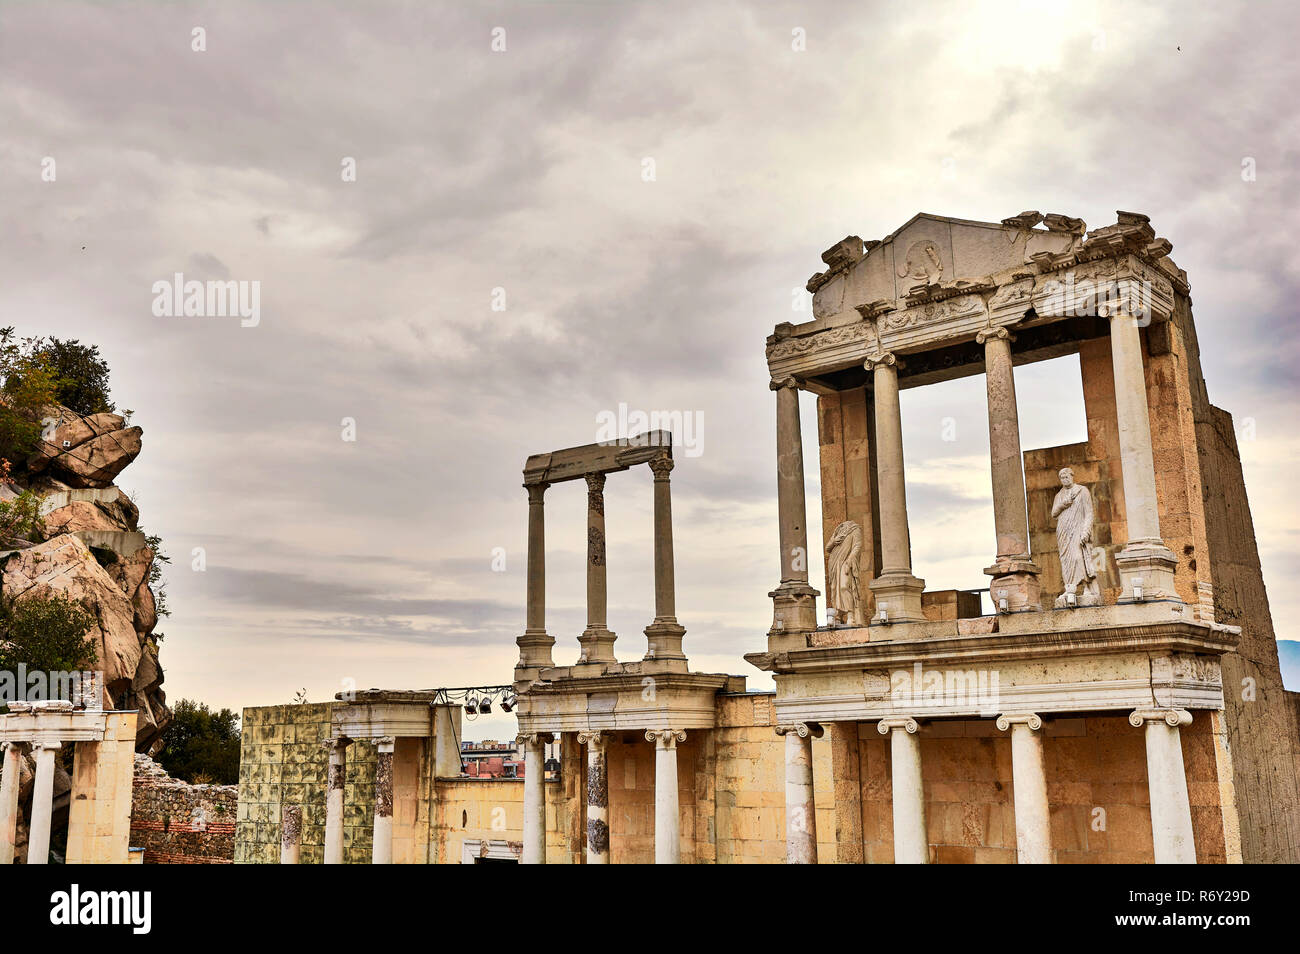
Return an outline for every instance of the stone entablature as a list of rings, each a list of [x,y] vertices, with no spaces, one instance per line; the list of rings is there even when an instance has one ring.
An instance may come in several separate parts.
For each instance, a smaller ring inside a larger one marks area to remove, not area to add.
[[[657,673],[652,677],[631,673],[584,678],[559,678],[554,682],[546,681],[547,671],[542,681],[532,685],[526,696],[521,696],[518,717],[520,733],[615,730],[638,731],[646,729],[694,729],[713,728],[716,723],[716,696],[718,692],[744,692],[744,677],[698,673]]]
[[[1032,227],[1045,217],[1029,212],[997,224],[920,214],[883,242],[866,242],[849,236],[822,257],[835,262],[830,271],[813,276],[808,287],[813,293],[813,320],[799,324],[781,323],[767,341],[767,360],[773,380],[793,376],[806,380],[810,390],[825,390],[816,377],[861,366],[873,353],[911,354],[972,342],[981,330],[1014,325],[1023,330],[1078,316],[1106,316],[1117,311],[1158,322],[1171,317],[1176,293],[1187,294],[1186,275],[1167,257],[1172,245],[1156,236],[1146,216],[1120,211],[1117,223],[1084,235],[1082,221],[1047,215],[1047,231]]]

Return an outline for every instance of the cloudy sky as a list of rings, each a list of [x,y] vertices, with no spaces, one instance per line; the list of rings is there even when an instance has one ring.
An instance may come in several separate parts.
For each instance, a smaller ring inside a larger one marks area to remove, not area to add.
[[[9,3],[0,4],[0,324],[98,343],[113,367],[114,398],[145,428],[145,453],[121,478],[172,557],[163,657],[169,693],[233,707],[327,698],[344,686],[427,687],[508,682],[523,618],[526,501],[519,474],[527,454],[596,440],[598,414],[618,408],[680,410],[699,424],[697,456],[682,455],[673,476],[679,612],[695,666],[767,680],[738,657],[763,647],[777,563],[773,415],[762,347],[775,323],[809,318],[801,288],[827,247],[848,233],[879,239],[919,211],[994,221],[1028,208],[1065,213],[1102,226],[1120,209],[1145,211],[1190,276],[1211,399],[1250,425],[1242,451],[1278,635],[1296,639],[1299,518],[1287,466],[1300,456],[1295,317],[1300,261],[1282,237],[1296,226],[1300,10],[1288,3],[1186,7],[1137,3],[366,3]],[[903,396],[915,566],[933,589],[982,586],[993,543],[982,379],[973,378]],[[607,487],[611,624],[625,658],[639,658],[652,614],[651,479],[645,470],[612,476]],[[549,622],[559,663],[574,660],[583,619],[583,492],[572,484],[548,492]],[[1076,358],[1017,372],[1026,448],[1083,439]],[[188,279],[260,281],[260,323],[153,315],[153,283],[180,272]],[[493,718],[466,735],[508,734],[508,721]],[[805,397],[805,442],[816,461],[811,397]],[[957,419],[957,441],[940,440],[942,418]]]

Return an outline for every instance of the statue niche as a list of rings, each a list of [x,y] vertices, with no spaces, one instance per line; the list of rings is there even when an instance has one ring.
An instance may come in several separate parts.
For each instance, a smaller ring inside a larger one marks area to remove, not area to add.
[[[1091,555],[1094,513],[1091,493],[1086,486],[1075,483],[1072,469],[1067,467],[1058,472],[1062,487],[1054,499],[1051,513],[1056,522],[1058,551],[1064,588],[1062,594],[1054,601],[1057,609],[1070,606],[1069,595],[1075,595],[1080,606],[1095,606],[1101,604],[1100,591]]]
[[[866,626],[860,593],[859,578],[859,560],[863,538],[861,527],[853,520],[846,520],[837,526],[825,549],[827,556],[827,608],[828,626]]]

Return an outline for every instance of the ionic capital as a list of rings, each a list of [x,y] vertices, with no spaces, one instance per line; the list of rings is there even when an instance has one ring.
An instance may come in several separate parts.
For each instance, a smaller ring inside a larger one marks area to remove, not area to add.
[[[50,751],[57,751],[62,748],[63,743],[59,741],[41,741],[32,743],[31,748],[32,752],[36,753],[43,750]]]
[[[339,736],[324,740],[320,743],[321,747],[328,752],[336,752],[343,753],[353,740],[347,737]]]
[[[863,364],[864,370],[873,371],[879,366],[890,367],[894,367],[899,370],[904,366],[903,362],[892,352],[877,352],[867,357]]]
[[[394,737],[378,737],[370,740],[381,754],[390,754],[394,751],[395,741]]]
[[[824,728],[818,723],[812,723],[797,722],[775,726],[774,730],[777,735],[784,736],[794,734],[802,738],[806,738],[810,736],[814,738],[821,738],[824,734]]]
[[[775,378],[770,381],[769,386],[771,391],[777,391],[788,388],[798,391],[800,383],[793,375],[781,378]]]
[[[1043,722],[1040,716],[1031,712],[1010,712],[999,715],[996,720],[996,726],[1001,731],[1007,731],[1012,725],[1025,725],[1036,731],[1042,728]]]
[[[654,475],[655,481],[668,481],[670,473],[674,467],[674,462],[672,458],[666,457],[660,457],[649,461],[648,464]]]
[[[880,720],[877,727],[879,733],[883,736],[887,736],[891,730],[899,729],[904,730],[909,734],[916,734],[919,729],[919,723],[914,718],[908,717],[902,718],[889,718]]]
[[[985,344],[987,341],[995,339],[1000,340],[1007,340],[1014,343],[1015,338],[1007,327],[1000,326],[981,329],[976,335],[976,342],[981,345]]]
[[[590,731],[581,731],[577,733],[578,744],[603,748],[609,739],[609,733],[604,730],[592,730]]]
[[[1141,727],[1148,723],[1163,721],[1168,725],[1175,728],[1191,724],[1193,720],[1193,716],[1188,710],[1179,708],[1141,708],[1133,711],[1129,717],[1130,724],[1135,727]]]
[[[656,749],[670,749],[675,748],[677,743],[686,741],[686,731],[668,729],[662,730],[652,730],[645,731],[645,737],[647,741],[656,742]]]
[[[516,736],[516,744],[529,747],[540,745],[553,740],[549,733],[524,733]]]

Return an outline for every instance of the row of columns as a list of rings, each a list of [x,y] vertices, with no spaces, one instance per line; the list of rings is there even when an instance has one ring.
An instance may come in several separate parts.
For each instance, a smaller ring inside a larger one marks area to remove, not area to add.
[[[368,740],[376,746],[377,754],[375,777],[374,810],[372,825],[372,864],[393,864],[393,770],[395,739],[390,736]],[[344,857],[344,816],[346,777],[346,749],[354,741],[346,737],[334,737],[324,744],[328,751],[324,864],[342,864]],[[301,807],[286,805],[282,818],[282,838],[281,863],[298,863],[301,831]]]
[[[1124,588],[1120,599],[1132,598],[1134,578],[1148,597],[1176,598],[1172,579],[1177,560],[1161,540],[1147,396],[1138,318],[1118,311],[1109,320],[1128,543],[1116,558]],[[1015,339],[1007,327],[990,327],[978,333],[976,341],[984,347],[996,544],[995,562],[984,571],[992,577],[990,589],[996,607],[1005,598],[1005,611],[1041,610],[1039,567],[1032,561],[1011,345]],[[904,362],[895,354],[884,350],[868,357],[863,366],[872,373],[882,566],[877,578],[869,584],[876,601],[877,617],[900,622],[923,620],[920,601],[925,582],[912,575],[906,497],[898,373]],[[770,383],[777,396],[777,465],[782,584],[772,594],[776,608],[773,632],[815,629],[815,591],[808,585],[806,511],[797,378],[789,377]]]
[[[0,780],[0,865],[12,864],[16,855],[17,825],[19,813],[19,793],[22,757],[29,749],[34,756],[35,768],[31,815],[28,830],[27,864],[48,864],[53,804],[53,787],[55,760],[62,743],[55,741],[44,741],[32,743],[12,741],[4,743],[3,776]]]
[[[1179,729],[1192,721],[1191,713],[1182,709],[1143,708],[1130,713],[1129,720],[1134,727],[1144,727],[1154,856],[1155,863],[1196,863],[1190,806]],[[1046,864],[1051,862],[1050,814],[1044,760],[1041,717],[1034,713],[1002,713],[995,722],[999,730],[1011,732],[1017,863]],[[924,864],[930,861],[918,721],[910,716],[882,719],[877,726],[879,733],[890,738],[893,829],[895,864]],[[817,863],[817,845],[812,770],[811,740],[821,735],[821,727],[801,722],[776,728],[786,741],[786,814],[788,863]]]
[[[670,477],[675,462],[664,455],[648,462],[654,476],[653,523],[655,590],[655,616],[645,631],[647,638],[646,660],[684,660],[682,641],[685,631],[675,616],[675,582]],[[582,663],[616,663],[613,647],[617,635],[608,629],[607,610],[608,597],[604,501],[605,473],[585,474],[587,489],[587,562],[586,583],[587,627],[579,638]],[[555,640],[546,632],[545,589],[545,533],[544,496],[548,482],[524,484],[529,497],[526,629],[517,642],[520,648],[519,668],[548,668],[553,666],[552,650]]]
[[[680,842],[681,836],[677,752],[677,745],[686,739],[685,731],[669,729],[645,730],[646,741],[655,743],[655,864],[676,864],[680,862]],[[608,757],[607,748],[611,733],[603,730],[578,732],[578,741],[587,750],[586,819],[586,864],[610,864]],[[544,864],[546,857],[546,816],[543,756],[545,746],[553,737],[548,733],[535,733],[518,737],[525,750],[524,814],[522,864]]]

